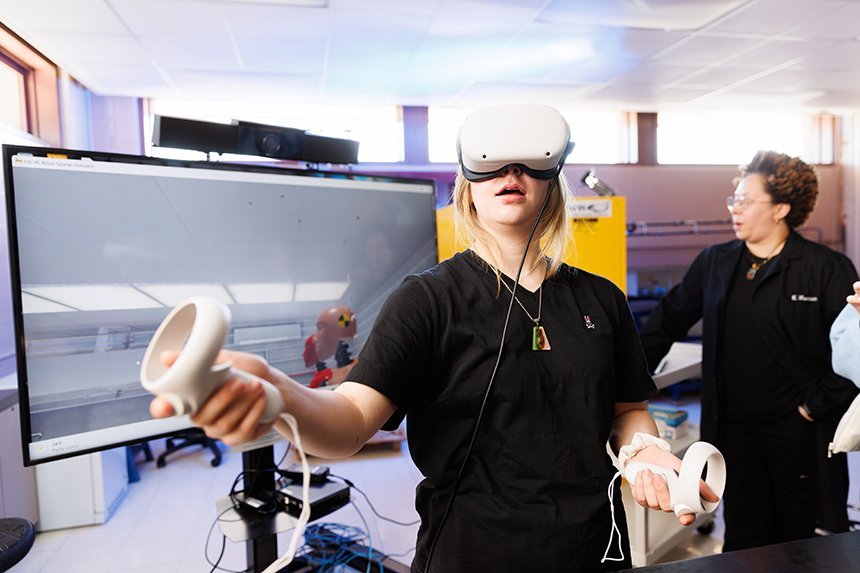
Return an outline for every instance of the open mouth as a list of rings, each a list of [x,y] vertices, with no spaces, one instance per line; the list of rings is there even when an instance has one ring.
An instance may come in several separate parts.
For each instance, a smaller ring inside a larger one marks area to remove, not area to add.
[[[498,196],[513,195],[524,196],[524,194],[518,186],[512,185],[504,187],[501,191],[496,194],[497,198]]]

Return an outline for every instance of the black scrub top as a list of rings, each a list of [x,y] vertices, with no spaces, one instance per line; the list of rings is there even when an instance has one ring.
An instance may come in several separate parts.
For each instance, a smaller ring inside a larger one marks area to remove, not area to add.
[[[606,489],[615,471],[606,452],[616,402],[640,402],[657,393],[648,371],[637,332],[623,293],[607,279],[565,265],[535,293],[518,287],[516,298],[534,318],[541,302],[541,321],[552,350],[532,351],[532,320],[514,301],[502,356],[473,450],[431,561],[431,571],[596,571],[610,536],[611,519]],[[466,250],[421,275],[408,277],[384,305],[348,379],[377,389],[395,403],[397,411],[384,427],[395,428],[406,414],[408,441],[413,460],[426,478],[417,487],[416,506],[422,520],[412,570],[423,571],[427,553],[466,451],[499,349],[510,293],[498,284],[495,273],[474,253]],[[621,504],[616,503],[616,520],[624,532],[626,522]],[[630,563],[625,530],[625,562],[607,564],[607,569]]]

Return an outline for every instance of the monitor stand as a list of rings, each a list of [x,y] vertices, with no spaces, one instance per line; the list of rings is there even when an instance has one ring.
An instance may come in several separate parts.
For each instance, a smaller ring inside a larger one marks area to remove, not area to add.
[[[277,533],[294,528],[296,520],[284,511],[278,511],[269,515],[246,515],[233,509],[233,500],[228,496],[216,500],[216,507],[220,528],[223,534],[233,542],[245,541],[248,570],[259,573],[277,559]],[[242,452],[245,494],[258,499],[270,499],[275,489],[275,474],[274,447],[270,445],[258,449]]]
[[[262,499],[266,499],[272,495],[275,490],[275,473],[274,446],[270,445],[265,447],[249,451],[243,452],[243,469],[246,473],[246,477],[250,475],[250,490],[246,489],[249,495]],[[264,534],[258,537],[252,537],[246,541],[246,552],[248,568],[252,571],[262,571],[278,558],[277,547],[277,529],[266,527]],[[268,520],[272,526],[276,526],[277,516]],[[288,517],[285,512],[277,512]],[[249,483],[246,479],[246,488]],[[290,521],[295,521],[290,517]],[[255,469],[258,473],[254,474]]]
[[[277,534],[293,528],[297,520],[285,511],[278,511],[268,515],[244,515],[233,509],[233,501],[228,495],[215,501],[220,529],[225,536],[233,541],[245,541],[248,572],[260,573],[278,558],[277,541]],[[275,460],[273,444],[264,447],[243,452],[243,469],[246,473],[245,494],[260,499],[269,499],[275,489]],[[355,554],[351,564],[363,571],[368,567],[367,556],[373,556],[372,569],[381,573],[409,573],[409,567],[367,546],[352,548]],[[281,572],[307,571],[306,567],[297,562],[284,567]]]

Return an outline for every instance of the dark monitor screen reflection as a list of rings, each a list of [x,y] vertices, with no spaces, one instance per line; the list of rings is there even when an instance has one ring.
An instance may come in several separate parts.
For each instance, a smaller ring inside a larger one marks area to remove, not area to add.
[[[383,302],[404,276],[431,268],[437,257],[433,185],[431,181],[218,164],[178,162],[128,156],[4,146],[12,289],[25,463],[29,464],[96,451],[176,432],[191,425],[187,417],[153,421],[148,412],[151,396],[140,386],[139,367],[147,345],[159,323],[176,304],[191,296],[210,295],[228,304],[234,320],[224,346],[259,354],[300,382],[308,383],[315,373],[302,359],[306,341],[316,330],[317,316],[333,306],[352,308],[358,328],[348,347],[357,356]]]

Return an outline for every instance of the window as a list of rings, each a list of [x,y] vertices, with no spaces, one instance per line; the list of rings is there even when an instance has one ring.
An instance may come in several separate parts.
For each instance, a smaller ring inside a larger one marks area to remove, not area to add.
[[[635,127],[635,114],[628,114],[620,112],[601,111],[572,113],[561,110],[571,129],[571,136],[576,145],[569,159],[569,163],[603,164],[628,163],[636,159],[631,152],[631,141],[635,147]],[[631,117],[634,118],[632,128],[628,122]]]
[[[6,59],[0,53],[0,124],[24,132],[28,130],[26,107],[25,75],[24,70],[12,62]]]
[[[748,163],[758,150],[766,149],[801,157],[811,163],[833,163],[833,121],[831,116],[810,116],[797,113],[739,112],[698,112],[678,111],[658,114],[657,140],[657,158],[659,164],[725,164],[738,165]]]
[[[182,159],[205,157],[202,153],[165,148],[152,147],[152,116],[159,115],[228,124],[234,119],[276,126],[292,127],[323,136],[353,139],[359,141],[359,162],[400,162],[404,158],[403,125],[398,106],[297,105],[256,102],[208,102],[156,99],[149,102],[149,121],[145,124],[146,153],[155,156]]]
[[[628,150],[630,138],[628,134],[627,114],[616,112],[566,112],[562,108],[561,112],[571,127],[571,139],[576,143],[568,163],[596,163],[609,164],[627,162],[631,160]],[[458,131],[463,121],[473,109],[444,107],[430,107],[428,115],[429,160],[433,163],[457,163],[456,140]]]
[[[428,154],[430,163],[457,163],[456,141],[459,129],[465,118],[472,110],[468,108],[458,108],[430,106],[428,110]]]

